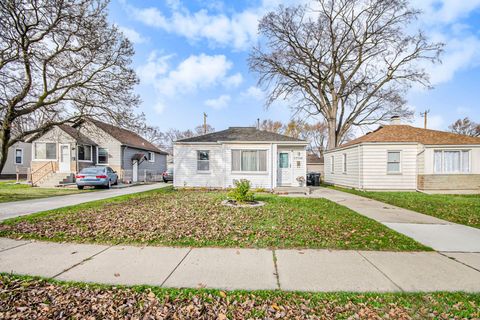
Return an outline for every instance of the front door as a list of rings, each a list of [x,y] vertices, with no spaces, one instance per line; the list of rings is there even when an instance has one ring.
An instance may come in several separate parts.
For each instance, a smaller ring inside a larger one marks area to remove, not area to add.
[[[70,145],[68,144],[60,144],[59,147],[59,156],[60,154],[59,161],[59,172],[67,173],[71,172],[70,167],[70,162],[71,158],[70,151]]]
[[[291,160],[291,156],[290,152],[284,151],[282,151],[278,153],[278,161],[277,178],[277,182],[278,186],[290,186],[292,183]]]
[[[137,182],[138,180],[138,160],[133,160],[132,171],[132,182]]]

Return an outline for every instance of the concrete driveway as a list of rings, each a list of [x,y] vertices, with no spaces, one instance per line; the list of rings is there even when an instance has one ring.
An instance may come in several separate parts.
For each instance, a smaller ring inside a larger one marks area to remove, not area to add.
[[[63,196],[57,196],[45,198],[12,202],[0,203],[0,221],[15,217],[22,216],[43,211],[55,209],[84,203],[99,200],[146,191],[152,190],[169,186],[169,184],[163,183],[154,183],[156,184],[139,185],[126,188],[105,190],[92,192],[81,193]]]

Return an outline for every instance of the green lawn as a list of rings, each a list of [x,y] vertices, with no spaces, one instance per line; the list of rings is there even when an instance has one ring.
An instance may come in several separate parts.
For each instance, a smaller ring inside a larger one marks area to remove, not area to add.
[[[76,189],[58,188],[44,188],[32,187],[26,184],[17,184],[13,181],[2,181],[0,184],[0,203],[6,202],[35,199],[40,198],[78,193],[82,191]]]
[[[416,192],[377,192],[363,191],[334,187],[338,190],[351,193],[384,202],[393,205],[436,217],[442,219],[452,222],[480,228],[480,195],[433,195]]]
[[[0,224],[0,236],[31,238],[55,241],[63,241],[126,244],[131,243],[160,245],[205,247],[203,246],[273,248],[318,248],[407,251],[429,249],[409,238],[333,202],[323,199],[289,198],[266,194],[258,194],[257,199],[267,202],[265,206],[257,208],[234,208],[222,206],[220,203],[227,195],[223,192],[189,191],[176,191],[172,187],[119,197],[12,219]]]
[[[0,282],[0,318],[5,319],[15,317],[21,319],[51,319],[55,318],[76,319],[151,319],[155,318],[168,319],[311,319],[478,319],[480,315],[480,295],[464,293],[382,293],[311,293],[268,291],[234,291],[226,292],[217,290],[195,289],[171,289],[143,286],[125,287],[63,282],[8,274],[1,274]]]

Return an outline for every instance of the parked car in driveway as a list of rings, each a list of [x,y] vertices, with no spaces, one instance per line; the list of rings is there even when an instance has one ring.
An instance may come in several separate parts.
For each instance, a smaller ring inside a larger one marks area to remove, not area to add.
[[[83,168],[76,176],[76,182],[78,189],[82,190],[85,186],[104,187],[108,189],[113,185],[118,184],[118,176],[116,172],[110,167],[99,166]]]
[[[170,168],[168,169],[162,173],[163,180],[166,184],[169,181],[173,181],[173,168]]]

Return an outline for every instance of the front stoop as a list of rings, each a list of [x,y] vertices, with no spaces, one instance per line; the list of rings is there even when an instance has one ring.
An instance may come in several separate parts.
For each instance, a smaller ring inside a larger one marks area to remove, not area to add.
[[[60,173],[56,172],[58,173],[53,173],[44,179],[43,179],[36,184],[39,187],[51,188],[52,187],[60,187],[69,185],[74,183],[75,179],[75,175],[72,173]]]
[[[310,188],[306,187],[277,187],[273,189],[273,193],[276,194],[280,195],[299,194],[306,195],[310,194]]]

